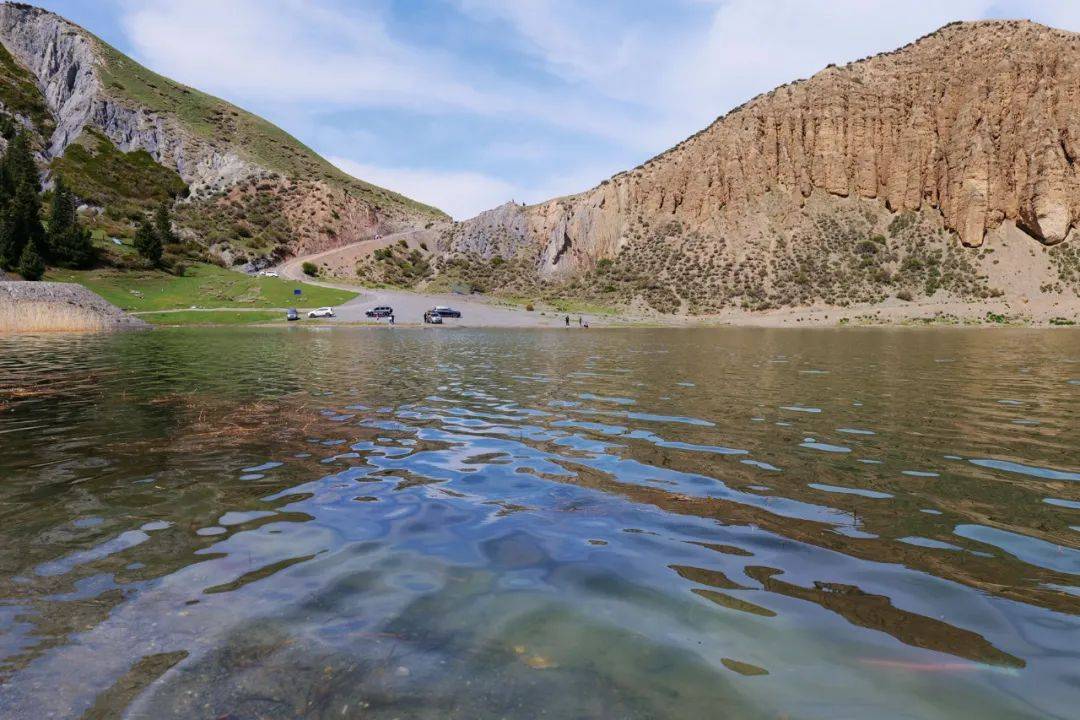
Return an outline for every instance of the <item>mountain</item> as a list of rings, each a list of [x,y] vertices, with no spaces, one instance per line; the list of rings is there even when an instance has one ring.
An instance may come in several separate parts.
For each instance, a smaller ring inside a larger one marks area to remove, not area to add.
[[[509,204],[447,229],[440,241],[446,267],[490,285],[516,289],[560,286],[568,293],[627,303],[642,302],[662,312],[708,313],[731,307],[762,309],[785,306],[874,304],[894,298],[972,301],[993,297],[1019,302],[1035,299],[1076,309],[1080,283],[1080,36],[1022,20],[954,23],[900,49],[822,71],[752,99],[672,149],[581,194],[526,207]]]
[[[80,27],[51,12],[20,3],[4,3],[0,7],[0,114],[33,132],[41,164],[61,176],[89,208],[90,222],[112,236],[132,233],[131,219],[166,198],[179,198],[176,217],[184,239],[232,263],[264,263],[273,258],[322,250],[400,228],[420,227],[448,219],[440,211],[345,174],[278,127],[231,104],[151,72]]]

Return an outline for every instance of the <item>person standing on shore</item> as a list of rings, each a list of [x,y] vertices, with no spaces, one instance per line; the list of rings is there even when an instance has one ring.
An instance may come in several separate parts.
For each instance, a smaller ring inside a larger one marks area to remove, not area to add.
[[[565,326],[568,327],[570,326],[570,320],[569,315],[566,315],[565,318]]]

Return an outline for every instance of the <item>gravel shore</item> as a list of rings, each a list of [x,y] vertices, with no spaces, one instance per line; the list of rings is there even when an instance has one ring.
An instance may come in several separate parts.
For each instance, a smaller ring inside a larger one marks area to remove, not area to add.
[[[149,328],[147,323],[129,315],[86,288],[73,283],[1,281],[0,286],[0,333],[86,332]]]

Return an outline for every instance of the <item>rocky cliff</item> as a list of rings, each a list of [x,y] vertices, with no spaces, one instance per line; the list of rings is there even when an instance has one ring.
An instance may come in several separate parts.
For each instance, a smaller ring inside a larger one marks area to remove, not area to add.
[[[188,187],[188,201],[227,208],[236,200],[235,188],[247,182],[261,198],[259,216],[232,212],[224,233],[219,232],[208,242],[227,255],[245,257],[271,253],[288,254],[333,247],[397,227],[411,227],[446,218],[439,211],[346,175],[277,127],[228,103],[155,74],[58,15],[21,3],[0,3],[0,42],[37,88],[51,117],[47,124],[37,123],[12,103],[14,84],[5,80],[0,99],[3,109],[39,133],[42,161],[52,164],[62,161],[80,143],[91,157],[78,167],[94,175],[93,157],[99,157],[97,138],[104,137],[114,146],[120,163],[134,164],[129,154],[145,151],[159,164],[176,172]],[[309,208],[322,206],[324,198],[333,198],[337,212],[310,213],[301,221],[291,218],[282,203],[286,193],[293,204]],[[95,196],[95,177],[76,178],[76,190]],[[274,221],[278,221],[272,237],[259,236]],[[193,228],[197,240],[207,228]]]
[[[994,243],[978,250],[999,227],[1019,228],[1046,261],[1035,268],[1049,286],[1071,277],[1071,252],[1044,253],[1044,246],[1080,244],[1080,35],[1021,21],[955,23],[896,51],[822,70],[811,78],[786,85],[751,100],[676,147],[582,194],[504,213],[507,221],[496,232],[488,215],[452,228],[442,243],[450,254],[482,256],[491,252],[489,238],[500,237],[499,245],[533,254],[540,278],[565,279],[595,271],[601,259],[670,287],[679,298],[668,305],[774,304],[868,299],[893,292],[910,243],[928,257],[938,256],[938,276],[965,276],[955,291],[993,292],[983,261]],[[839,262],[850,286],[879,286],[876,293],[819,292]],[[925,273],[908,279],[920,292],[931,278]],[[670,273],[671,262],[687,265],[682,275]],[[914,256],[907,266],[936,267]],[[948,274],[942,264],[950,254],[956,266]],[[883,243],[857,245],[877,236]],[[951,289],[929,281],[930,290]],[[890,224],[905,216],[904,229]]]

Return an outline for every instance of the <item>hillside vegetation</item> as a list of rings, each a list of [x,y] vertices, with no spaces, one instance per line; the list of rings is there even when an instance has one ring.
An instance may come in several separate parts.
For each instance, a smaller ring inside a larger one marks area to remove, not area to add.
[[[129,254],[115,251],[109,237],[128,244],[165,202],[169,206],[173,230],[163,233],[167,266],[182,268],[194,262],[210,262],[251,271],[299,254],[329,249],[384,233],[442,223],[448,218],[436,209],[345,174],[282,129],[230,103],[157,74],[130,59],[89,32],[52,13],[24,4],[0,3],[0,130],[9,140],[20,126],[27,131],[45,179],[62,178],[82,206],[81,222],[94,233],[102,261],[129,270],[133,265]]]
[[[122,271],[105,268],[89,270],[57,270],[49,272],[45,279],[60,282],[75,282],[88,288],[119,308],[134,312],[188,309],[193,307],[212,308],[263,308],[312,307],[340,305],[356,297],[356,293],[275,278],[253,277],[225,270],[212,265],[197,265],[190,268],[182,278],[161,271],[149,270]],[[301,290],[301,296],[294,295],[296,290]]]
[[[171,80],[144,67],[95,36],[103,61],[98,71],[106,91],[151,113],[165,113],[177,118],[187,129],[215,144],[232,149],[269,171],[291,178],[325,181],[350,192],[381,207],[399,206],[408,211],[437,218],[445,216],[441,211],[391,191],[350,176],[327,161],[301,142],[277,126],[228,102]]]
[[[434,268],[461,283],[497,292],[600,300],[665,313],[714,314],[722,311],[913,302],[956,303],[970,307],[993,300],[1068,314],[1080,313],[1080,126],[1080,35],[1021,21],[954,23],[899,49],[822,71],[754,98],[673,148],[582,193],[529,206],[503,205],[443,231]]]

